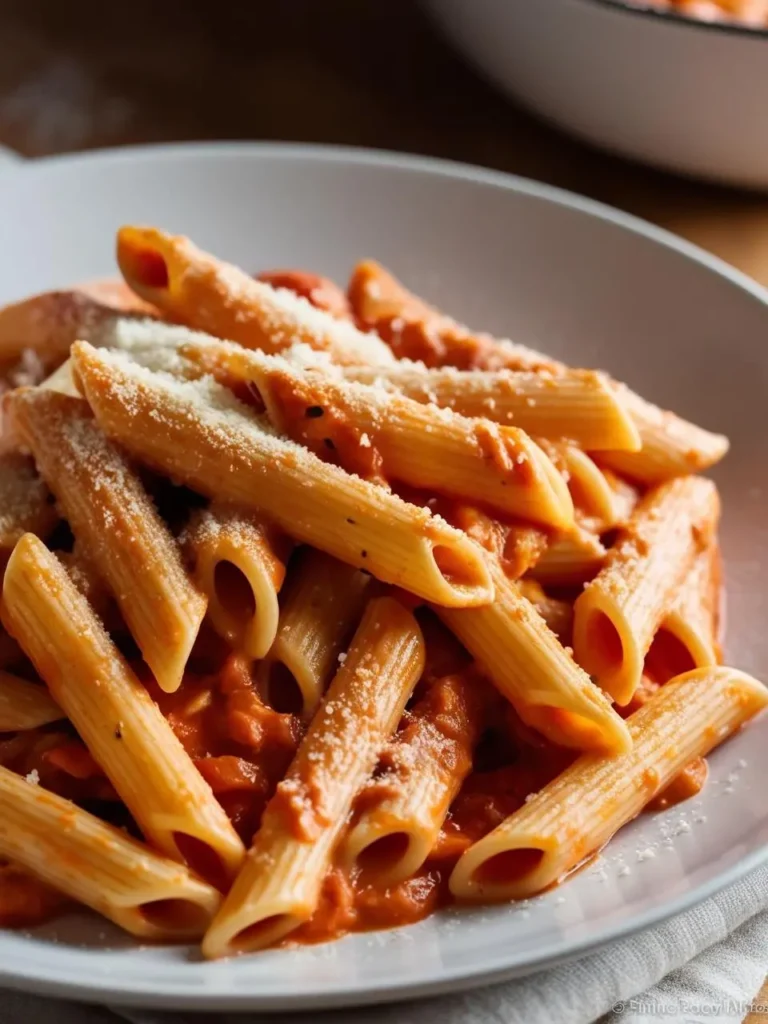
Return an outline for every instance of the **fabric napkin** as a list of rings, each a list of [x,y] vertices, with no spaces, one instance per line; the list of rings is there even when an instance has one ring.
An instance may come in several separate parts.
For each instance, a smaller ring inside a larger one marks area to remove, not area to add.
[[[593,954],[515,981],[422,1001],[304,1014],[218,1014],[164,1013],[125,1008],[106,1009],[58,1002],[10,992],[0,993],[0,1024],[120,1024],[121,1018],[135,1024],[236,1024],[440,1024],[591,1024],[645,1024],[664,1020],[678,1024],[739,1024],[756,1005],[751,1005],[768,971],[768,864],[698,906],[651,929],[619,941]]]

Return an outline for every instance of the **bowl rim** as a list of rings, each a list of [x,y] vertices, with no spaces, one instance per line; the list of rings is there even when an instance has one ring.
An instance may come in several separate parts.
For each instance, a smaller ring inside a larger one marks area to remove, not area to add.
[[[665,11],[645,5],[645,0],[577,0],[577,2],[599,7],[603,9],[655,21],[659,24],[667,23],[681,28],[740,37],[760,42],[768,38],[768,25],[764,28],[747,26],[737,21],[710,21],[670,11]]]
[[[60,167],[76,171],[95,163],[106,169],[113,165],[184,159],[216,161],[222,157],[304,161],[371,166],[457,179],[519,193],[591,216],[674,251],[732,283],[768,308],[768,286],[704,247],[644,217],[572,189],[514,172],[461,160],[381,147],[279,140],[223,139],[219,140],[156,142],[99,147],[28,158],[16,153],[13,159],[0,163],[0,180],[8,185],[57,172]],[[615,10],[623,8],[623,0],[573,0]]]

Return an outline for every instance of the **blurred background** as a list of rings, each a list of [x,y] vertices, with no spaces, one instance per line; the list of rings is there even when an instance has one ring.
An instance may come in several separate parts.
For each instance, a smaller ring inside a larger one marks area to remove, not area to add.
[[[186,140],[241,139],[323,142],[393,149],[475,163],[554,183],[634,212],[696,241],[768,284],[768,194],[708,184],[641,166],[585,145],[525,111],[517,100],[504,95],[467,64],[423,6],[413,0],[279,0],[271,3],[213,4],[208,0],[134,0],[128,7],[87,0],[65,5],[55,0],[0,0],[0,143],[29,158],[106,146]],[[615,83],[598,79],[612,38],[602,34],[607,20],[618,18],[610,0],[454,0],[431,8],[497,9],[502,4],[555,19],[563,6],[580,18],[586,6],[596,21],[579,45],[595,48],[589,69],[572,68],[579,81],[594,71],[596,88],[610,94]],[[692,30],[671,28],[691,41],[691,67],[706,68],[713,33],[732,39],[728,29]],[[532,71],[535,82],[556,82],[564,61],[560,54],[556,68],[541,61]],[[649,19],[622,12],[622,26],[629,23],[640,48]],[[649,76],[657,56],[664,58],[667,35],[650,41]],[[760,56],[768,69],[768,36],[762,36]],[[686,84],[686,67],[672,51],[682,84]],[[510,67],[521,68],[520,54],[509,53]],[[724,82],[722,66],[715,65],[711,74]],[[486,44],[496,30],[484,27]],[[619,111],[617,132],[627,126]]]

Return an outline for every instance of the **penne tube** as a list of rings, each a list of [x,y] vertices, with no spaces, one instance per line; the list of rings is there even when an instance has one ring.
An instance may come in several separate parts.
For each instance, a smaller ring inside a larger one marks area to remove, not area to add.
[[[642,445],[640,452],[601,452],[597,455],[602,464],[641,484],[652,485],[676,477],[704,471],[720,461],[728,451],[729,445],[727,437],[701,428],[668,411],[663,410],[646,401],[622,385],[615,385],[640,434]]]
[[[51,373],[67,357],[71,344],[78,339],[89,340],[115,317],[137,315],[145,317],[157,314],[154,309],[140,299],[121,281],[97,282],[71,290],[42,293],[0,309],[0,365],[20,357],[26,351],[33,351],[41,362],[43,372]]]
[[[535,567],[548,550],[549,536],[542,528],[518,522],[502,522],[495,520],[473,505],[463,505],[455,504],[446,515],[451,524],[462,530],[490,553],[498,562],[504,573],[509,579],[516,580]]]
[[[9,395],[4,403],[16,431],[33,452],[40,473],[52,489],[74,533],[114,595],[124,619],[161,688],[172,693],[179,685],[206,609],[206,600],[186,573],[177,544],[124,454],[106,438],[84,401],[41,389],[22,389]]]
[[[529,434],[554,441],[567,441],[588,450],[609,449],[635,451],[640,449],[639,433],[605,375],[597,371],[565,370],[560,374],[509,371],[463,371],[450,367],[428,369],[421,364],[402,359],[390,366],[348,366],[342,371],[345,380],[392,389],[415,401],[450,409],[466,417],[477,417],[520,428]]]
[[[491,370],[508,369],[558,375],[567,370],[564,364],[523,346],[474,332],[436,310],[409,292],[386,271],[372,261],[365,261],[356,268],[348,291],[353,311],[364,326],[375,329],[388,343],[398,357],[421,361],[429,367],[452,366],[462,370]],[[600,454],[601,463],[641,484],[650,485],[675,477],[705,470],[720,460],[728,450],[728,438],[703,429],[647,402],[623,386],[614,384],[616,394],[627,410],[640,436],[640,451],[619,451]]]
[[[603,477],[612,494],[612,511],[610,519],[606,518],[599,522],[599,532],[602,532],[625,526],[632,514],[640,498],[640,492],[636,486],[613,471],[605,467],[601,467]]]
[[[308,549],[299,554],[298,561],[291,566],[284,592],[277,633],[268,655],[257,671],[259,686],[268,704],[279,711],[297,711],[306,721],[312,717],[359,618],[370,579],[363,573],[319,551]]]
[[[476,501],[504,515],[514,516],[565,529],[573,520],[573,507],[568,490],[552,463],[524,431],[479,419],[470,419],[432,405],[422,405],[398,393],[302,369],[278,357],[247,351],[236,345],[214,344],[204,348],[187,346],[184,353],[253,386],[261,397],[273,426],[327,461],[335,461],[349,471],[368,479],[399,480],[405,484]]]
[[[587,454],[572,445],[541,441],[541,446],[561,473],[567,484],[574,506],[583,516],[596,519],[600,524],[613,522],[614,512],[614,492],[598,466]]]
[[[719,597],[719,554],[716,542],[698,553],[690,570],[670,611],[664,618],[652,642],[645,660],[645,668],[658,682],[665,682],[674,676],[696,668],[716,665],[718,661],[716,626]]]
[[[604,564],[607,552],[598,535],[593,532],[577,521],[577,525],[573,529],[556,536],[529,571],[530,577],[545,586],[572,586],[582,584],[595,577]]]
[[[355,796],[374,767],[377,757],[399,722],[406,703],[424,667],[424,646],[421,632],[412,614],[391,597],[370,600],[347,654],[305,736],[284,779],[267,806],[243,868],[203,940],[203,955],[212,958],[263,948],[290,933],[311,916],[317,906],[324,877],[330,867],[332,855]]]
[[[388,348],[376,335],[363,333],[352,324],[315,307],[306,299],[289,290],[255,280],[243,271],[200,250],[187,239],[154,229],[127,226],[118,231],[117,260],[125,280],[135,293],[155,305],[173,319],[218,337],[232,340],[246,347],[277,353],[294,343],[304,343],[312,348],[329,352],[336,361],[343,363],[392,362],[392,355]]]
[[[558,641],[531,603],[523,597],[517,585],[505,576],[498,565],[492,565],[496,596],[494,603],[478,609],[435,609],[441,618],[470,652],[498,690],[514,707],[523,721],[555,743],[580,750],[601,749],[619,753],[629,748],[629,737],[625,724],[601,691]]]
[[[214,340],[211,336],[190,330],[184,327],[149,318],[117,316],[107,319],[89,332],[87,339],[94,347],[113,349],[129,353],[132,359],[151,370],[168,372],[180,376],[200,376],[195,366],[179,355],[179,349],[185,344],[210,342]],[[80,397],[73,376],[71,359],[67,358],[54,372],[41,382],[40,387],[75,397]]]
[[[183,544],[194,566],[194,575],[200,591],[208,597],[208,612],[212,625],[233,649],[255,659],[263,659],[271,647],[277,633],[279,612],[278,594],[285,578],[285,565],[290,545],[253,512],[215,505],[196,513],[184,531]]]
[[[348,295],[353,312],[361,325],[374,330],[384,339],[398,358],[422,362],[429,368],[451,366],[461,370],[548,370],[557,365],[546,356],[520,345],[500,341],[488,335],[476,333],[435,309],[409,291],[387,271],[373,260],[365,260],[356,266],[348,287]]]
[[[143,939],[180,942],[200,938],[221,902],[220,893],[187,870],[65,799],[25,780],[4,767],[0,767],[0,854],[23,866],[34,876],[71,898],[88,906],[133,935]]]
[[[55,551],[56,556],[66,569],[72,581],[110,632],[111,623],[107,621],[110,613],[113,609],[111,603],[113,599],[92,561],[84,554],[83,545],[76,542],[72,552]]]
[[[463,900],[504,900],[526,898],[547,888],[604,845],[618,829],[631,820],[693,760],[704,755],[766,706],[768,690],[754,678],[730,668],[709,667],[689,672],[669,682],[627,720],[633,745],[617,758],[585,754],[529,800],[523,806],[461,856],[450,878],[452,895]]]
[[[0,733],[31,730],[60,720],[66,716],[50,695],[46,687],[39,684],[28,682],[4,671],[0,671]]]
[[[485,705],[480,687],[484,684],[470,670],[433,681],[424,697],[406,714],[403,725],[380,760],[379,771],[362,791],[356,802],[359,812],[343,844],[341,860],[345,867],[360,872],[360,882],[385,888],[395,885],[418,872],[434,847],[449,807],[471,769],[473,751],[484,723]]]
[[[657,629],[672,607],[699,551],[709,547],[714,535],[719,514],[719,498],[714,484],[705,478],[688,477],[675,479],[651,489],[641,501],[607,557],[606,563],[594,580],[587,584],[574,605],[574,648],[576,659],[620,706],[627,704],[641,680],[644,660]]]
[[[564,647],[570,646],[572,642],[573,614],[573,606],[572,602],[552,597],[546,594],[541,585],[534,580],[520,580],[518,584],[520,592],[531,603],[553,633]]]
[[[87,344],[73,345],[73,357],[79,381],[102,428],[139,458],[212,498],[260,511],[289,536],[320,549],[379,578],[439,604],[468,605],[488,603],[494,594],[483,551],[470,539],[424,509],[406,503],[380,487],[319,460],[315,455],[281,436],[210,379],[192,382],[178,381],[143,369],[120,353],[97,351]]]
[[[174,859],[185,860],[205,877],[220,881],[236,874],[245,851],[227,816],[190,759],[165,718],[109,638],[98,619],[56,558],[37,538],[28,534],[18,543],[10,559],[3,583],[2,616],[4,625],[19,643],[134,817],[149,842]]]
[[[16,452],[0,453],[0,560],[4,561],[10,553],[18,540],[27,532],[33,532],[44,539],[51,534],[59,519],[52,495],[37,473],[33,461],[28,457]]]

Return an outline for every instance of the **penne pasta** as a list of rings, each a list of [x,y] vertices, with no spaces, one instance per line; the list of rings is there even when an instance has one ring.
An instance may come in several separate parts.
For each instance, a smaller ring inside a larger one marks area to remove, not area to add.
[[[36,728],[63,719],[65,715],[44,686],[21,679],[4,671],[0,671],[0,733],[22,731]]]
[[[529,570],[530,577],[545,586],[569,586],[580,585],[595,577],[604,564],[607,552],[598,535],[587,528],[577,520],[577,525],[572,529],[556,536]]]
[[[502,514],[536,521],[561,529],[572,523],[573,507],[567,488],[549,460],[524,431],[479,419],[470,419],[432,405],[422,405],[394,392],[298,368],[281,358],[243,350],[240,346],[219,344],[203,348],[187,346],[184,354],[201,359],[241,381],[247,381],[258,391],[273,426],[328,461],[334,460],[348,470],[368,479],[396,479],[406,484],[477,501]]]
[[[733,669],[708,667],[675,677],[628,719],[632,747],[616,758],[586,753],[489,834],[469,848],[459,860],[450,878],[450,888],[455,897],[466,900],[523,899],[552,885],[592,853],[600,849],[616,831],[633,818],[691,761],[701,756],[768,705],[768,690],[751,677]]]
[[[503,572],[509,579],[516,580],[535,567],[546,553],[550,544],[548,535],[542,528],[518,522],[502,522],[493,519],[480,509],[472,505],[456,505],[446,512],[446,518],[489,552],[498,562]]]
[[[87,339],[94,347],[112,349],[129,353],[132,359],[151,370],[167,372],[180,376],[199,376],[194,365],[180,356],[179,349],[186,344],[214,341],[211,336],[192,331],[187,328],[148,318],[117,316],[106,320],[88,333]],[[56,370],[40,383],[40,387],[75,397],[80,397],[73,378],[71,358],[67,358]]]
[[[466,417],[477,417],[520,428],[532,435],[558,442],[566,441],[589,450],[609,449],[635,451],[640,449],[639,433],[605,375],[595,371],[565,370],[559,374],[504,370],[492,371],[485,370],[463,371],[450,366],[432,369],[404,359],[387,366],[350,366],[343,369],[345,380],[392,389],[415,401],[450,409]]]
[[[186,941],[201,937],[221,901],[219,892],[186,869],[66,800],[0,766],[0,854],[20,864],[38,878],[73,899],[87,905],[133,935],[147,940]]]
[[[596,520],[602,529],[613,525],[614,513],[614,492],[602,472],[591,458],[575,446],[542,441],[541,445],[561,474],[566,482],[575,508],[580,512],[583,517]]]
[[[473,751],[484,723],[486,707],[482,689],[483,681],[469,670],[435,680],[425,695],[406,715],[403,725],[380,760],[380,771],[362,791],[357,801],[359,812],[343,844],[342,861],[351,868],[360,872],[362,883],[384,887],[395,885],[419,871],[433,849],[450,805],[471,768]]]
[[[410,924],[452,902],[523,897],[559,882],[644,807],[652,814],[702,790],[709,750],[768,704],[768,690],[739,671],[719,667],[722,587],[716,487],[696,473],[721,459],[729,442],[645,401],[602,371],[574,368],[524,346],[473,331],[423,301],[372,260],[357,264],[346,295],[330,279],[290,267],[253,276],[159,229],[128,226],[117,235],[122,281],[100,282],[0,309],[0,568],[5,569],[0,606],[0,927],[32,927],[74,897],[142,939],[201,940],[204,958],[241,954],[283,941],[314,943],[354,931]],[[144,837],[138,842],[86,812],[93,806]]]
[[[365,568],[384,582],[394,583],[426,599],[448,605],[479,605],[492,599],[493,590],[483,552],[472,541],[440,519],[395,497],[384,489],[322,462],[313,454],[275,433],[223,388],[209,380],[182,382],[142,369],[121,354],[98,351],[83,343],[72,347],[77,376],[101,427],[138,457],[209,496],[260,511],[295,540],[311,544],[348,563]]]
[[[46,485],[40,478],[31,459],[17,452],[0,453],[0,561],[4,561],[10,553],[18,540],[27,532],[33,532],[44,539],[50,535],[59,520],[52,496]]]
[[[400,719],[407,700],[424,667],[424,644],[416,619],[395,600],[385,596],[370,601],[347,654],[303,740],[286,775],[266,809],[245,864],[203,940],[203,954],[211,958],[258,949],[290,933],[311,916],[318,903],[321,885],[356,793],[374,767],[378,755]]]
[[[551,370],[556,364],[546,356],[520,345],[498,341],[488,335],[475,333],[432,307],[409,291],[387,271],[373,260],[365,260],[356,266],[348,287],[349,301],[358,322],[382,336],[398,358],[421,362],[429,368],[451,366],[461,370]]]
[[[645,668],[661,683],[674,676],[695,668],[717,665],[718,659],[716,627],[719,599],[719,551],[714,543],[696,555],[693,565],[670,611],[664,618],[652,642],[645,660]]]
[[[78,339],[89,340],[115,317],[137,315],[145,317],[156,315],[156,311],[136,295],[119,280],[84,285],[74,290],[43,293],[0,309],[0,364],[6,364],[30,351],[39,358],[43,374],[50,373],[67,357],[71,344]]]
[[[218,337],[233,340],[246,347],[277,353],[294,343],[304,343],[315,349],[327,351],[340,363],[392,362],[392,354],[376,335],[363,333],[352,324],[314,307],[309,301],[284,288],[276,289],[251,277],[239,269],[201,251],[186,238],[172,236],[155,229],[128,226],[119,230],[117,244],[117,259],[125,280],[135,293],[155,305],[173,319]]]
[[[348,291],[353,311],[363,325],[377,330],[399,357],[422,361],[429,367],[452,366],[462,370],[494,370],[504,369],[561,374],[567,369],[564,364],[518,344],[475,333],[434,309],[408,291],[386,271],[370,260],[356,268]],[[650,485],[678,476],[705,470],[720,460],[728,450],[728,438],[703,429],[647,402],[623,386],[615,385],[616,394],[629,413],[640,436],[641,450],[611,452],[599,455],[603,464],[641,484]]]
[[[612,513],[610,519],[605,519],[598,523],[600,532],[622,527],[628,522],[640,498],[640,493],[637,487],[630,482],[613,471],[605,467],[601,467],[603,476],[612,494]]]
[[[719,500],[714,483],[699,476],[676,479],[651,489],[641,501],[607,557],[606,564],[578,598],[574,607],[574,649],[576,658],[618,704],[625,705],[630,700],[641,679],[644,659],[659,625],[671,609],[699,551],[710,546],[719,516]]]
[[[435,609],[441,618],[475,658],[499,692],[512,704],[522,720],[556,744],[575,749],[602,749],[617,753],[628,749],[629,737],[625,725],[602,692],[562,646],[531,603],[523,597],[518,587],[496,565],[492,568],[496,597],[492,604],[476,609]]]
[[[548,596],[541,585],[534,580],[519,580],[518,586],[522,596],[531,603],[553,633],[564,647],[570,646],[572,642],[573,616],[573,607],[572,602]]]
[[[10,559],[3,584],[2,617],[4,625],[19,643],[134,817],[147,839],[170,857],[187,861],[205,876],[220,880],[236,873],[245,851],[229,820],[152,699],[112,643],[96,616],[69,578],[65,569],[38,539],[28,534],[18,543]]]
[[[263,658],[268,653],[277,633],[279,612],[278,594],[285,577],[285,567],[290,545],[254,513],[216,504],[195,514],[184,531],[183,545],[194,567],[194,575],[200,591],[207,596],[210,621],[216,630],[235,650],[255,659]]]
[[[72,552],[55,551],[56,556],[66,569],[72,581],[110,632],[112,625],[109,617],[115,610],[112,597],[92,561],[84,554],[83,545],[76,542]]]
[[[182,563],[179,548],[124,454],[106,438],[84,401],[41,389],[26,389],[14,392],[4,401],[15,430],[32,451],[41,474],[53,490],[71,528],[114,595],[123,617],[162,689],[171,692],[178,688],[207,606],[205,597],[194,585]]]
[[[630,414],[640,434],[642,445],[640,452],[601,452],[598,456],[602,464],[643,485],[653,485],[678,476],[702,472],[719,462],[728,451],[729,443],[726,437],[699,427],[646,401],[622,385],[616,385],[617,391]]]
[[[266,659],[258,670],[260,687],[268,703],[278,711],[297,710],[307,721],[314,714],[329,680],[338,666],[338,661],[359,618],[370,580],[365,574],[318,551],[305,550],[290,568],[284,593],[277,634]]]

